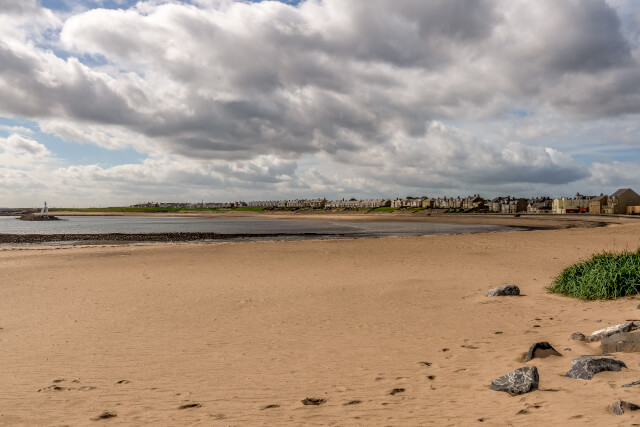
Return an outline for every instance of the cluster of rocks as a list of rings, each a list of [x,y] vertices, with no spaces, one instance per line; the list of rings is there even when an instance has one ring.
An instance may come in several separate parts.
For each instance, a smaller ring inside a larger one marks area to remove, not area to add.
[[[225,240],[259,238],[278,238],[286,236],[318,236],[327,234],[313,233],[304,233],[290,234],[282,233],[260,234],[222,234],[210,232],[174,232],[172,233],[113,233],[89,234],[0,234],[0,243],[16,243],[20,244],[27,243],[64,242],[81,242],[93,243],[116,242],[180,242],[204,240]],[[340,237],[344,235],[335,233],[334,237]]]
[[[37,214],[32,213],[28,214],[24,214],[22,215],[17,219],[24,221],[54,221],[59,220],[61,219],[57,217],[52,215],[44,214]]]
[[[602,355],[583,355],[571,360],[571,367],[565,376],[574,379],[591,380],[596,374],[606,371],[620,371],[627,368],[626,364],[608,353],[627,352],[640,352],[640,332],[631,332],[640,328],[640,322],[629,322],[612,326],[595,331],[588,337],[581,333],[573,333],[570,339],[588,342],[596,342],[600,340]],[[513,396],[530,392],[538,389],[539,381],[539,374],[536,366],[526,366],[515,370],[493,380],[489,388],[493,390],[506,392]],[[535,358],[554,356],[562,356],[547,342],[539,342],[532,345],[525,357],[525,361],[529,362]],[[617,415],[621,415],[626,411],[634,411],[640,409],[638,405],[621,400],[617,400],[609,406],[610,411]],[[506,285],[489,290],[488,296],[515,296],[520,295],[520,289],[514,285]],[[620,386],[624,388],[640,385],[640,380]]]

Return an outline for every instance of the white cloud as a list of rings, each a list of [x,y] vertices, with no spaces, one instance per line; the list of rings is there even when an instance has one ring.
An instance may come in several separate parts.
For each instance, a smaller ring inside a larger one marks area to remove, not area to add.
[[[640,93],[639,37],[633,31],[640,7],[626,0],[537,0],[447,0],[390,2],[382,0],[313,0],[294,7],[280,2],[247,3],[224,0],[202,0],[189,3],[142,1],[127,10],[94,9],[59,17],[31,2],[0,8],[0,22],[12,26],[0,41],[0,114],[37,120],[42,131],[113,150],[132,148],[149,156],[145,163],[104,169],[96,166],[69,167],[56,172],[64,182],[83,181],[77,185],[109,185],[112,198],[119,192],[138,194],[124,188],[127,183],[140,186],[140,192],[190,194],[185,188],[215,186],[212,195],[250,194],[253,188],[273,194],[331,191],[359,192],[454,189],[532,190],[593,183],[587,179],[591,169],[574,161],[571,155],[606,151],[609,144],[637,146]],[[59,29],[59,41],[50,41],[50,31]],[[512,113],[517,108],[528,112],[525,118]],[[73,56],[62,59],[60,49]]]
[[[36,162],[49,161],[51,153],[44,145],[30,139],[25,138],[17,134],[13,134],[6,138],[0,138],[0,165],[14,167],[22,167],[31,163]]]

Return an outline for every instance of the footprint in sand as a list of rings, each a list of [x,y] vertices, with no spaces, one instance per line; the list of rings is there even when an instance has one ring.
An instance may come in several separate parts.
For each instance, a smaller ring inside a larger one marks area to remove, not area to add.
[[[103,411],[101,414],[94,418],[91,419],[94,421],[99,421],[101,420],[113,418],[117,416],[117,414],[109,411]]]
[[[318,406],[323,404],[326,403],[326,399],[322,398],[305,398],[305,399],[301,401],[303,405],[308,406]]]
[[[124,379],[119,381],[115,384],[128,384],[131,382],[125,379]]]
[[[430,362],[426,362],[422,361],[424,362],[418,362],[419,365],[427,366],[427,367],[432,365],[432,363]]]
[[[271,405],[267,405],[260,409],[263,410],[278,408],[281,406],[277,404],[269,404]]]
[[[405,389],[403,388],[394,388],[390,393],[389,391],[389,395],[394,395],[400,393],[405,392]]]
[[[198,408],[202,407],[202,404],[198,403],[193,403],[189,404],[184,404],[178,407],[179,410],[182,410],[194,408]]]
[[[52,385],[38,390],[38,392],[57,391],[66,391],[70,390],[69,388],[65,388],[57,385]]]

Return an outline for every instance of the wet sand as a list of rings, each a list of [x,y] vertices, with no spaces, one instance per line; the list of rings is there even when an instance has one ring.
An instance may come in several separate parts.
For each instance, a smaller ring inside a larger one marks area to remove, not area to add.
[[[4,368],[0,373],[0,425],[84,425],[106,423],[117,425],[532,425],[629,425],[635,415],[613,416],[606,407],[618,398],[640,404],[639,389],[619,386],[640,379],[640,353],[618,354],[630,369],[597,374],[592,381],[566,379],[572,357],[599,352],[599,345],[568,340],[573,331],[586,333],[640,316],[637,299],[586,303],[546,293],[544,289],[563,268],[600,250],[636,249],[640,244],[640,223],[629,219],[607,227],[478,234],[347,240],[335,240],[45,248],[16,248],[0,250],[0,354]],[[492,380],[518,367],[536,365],[540,374],[540,390],[514,397],[488,389]],[[536,341],[548,341],[563,355],[522,363],[521,356]],[[487,289],[507,283],[516,283],[524,295],[519,297],[487,298]],[[303,405],[306,398],[326,400],[320,405]],[[104,421],[98,418],[106,413],[116,416]]]

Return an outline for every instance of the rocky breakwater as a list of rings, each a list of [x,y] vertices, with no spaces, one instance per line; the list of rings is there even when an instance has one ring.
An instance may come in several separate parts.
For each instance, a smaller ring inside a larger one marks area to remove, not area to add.
[[[181,242],[215,240],[269,239],[285,238],[286,237],[319,236],[322,234],[310,233],[284,234],[283,233],[263,234],[222,234],[207,232],[175,232],[171,233],[131,233],[133,234],[119,233],[81,234],[0,234],[0,244],[30,244],[60,242],[76,242],[82,244],[93,244],[122,242],[126,243],[143,242]]]
[[[22,215],[17,219],[24,221],[54,221],[59,220],[61,219],[57,217],[52,215],[44,214],[37,214],[32,213],[28,214],[24,214]]]

